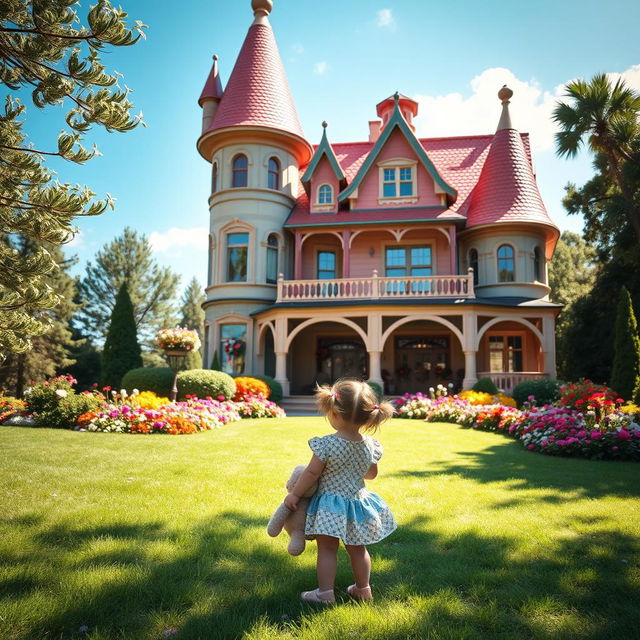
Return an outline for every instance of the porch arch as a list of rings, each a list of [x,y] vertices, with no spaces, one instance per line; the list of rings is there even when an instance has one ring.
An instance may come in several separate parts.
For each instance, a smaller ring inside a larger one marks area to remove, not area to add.
[[[544,346],[544,337],[538,328],[529,321],[523,318],[516,316],[506,316],[494,318],[485,324],[478,332],[475,345],[475,351],[479,350],[481,339],[488,329],[501,322],[514,322],[522,325],[531,330],[538,339],[541,346]]]
[[[293,330],[288,336],[285,343],[285,351],[288,352],[291,343],[297,334],[305,328],[313,324],[325,322],[333,322],[343,324],[353,329],[362,339],[366,349],[369,351],[369,342],[367,334],[354,322],[346,318],[334,317],[329,318],[321,317],[314,318],[309,318],[293,329]]]
[[[258,331],[257,342],[257,346],[256,355],[262,355],[264,340],[264,335],[267,328],[270,328],[273,338],[275,344],[276,335],[275,328],[272,322],[269,321],[264,323],[259,326]]]
[[[393,323],[382,335],[380,345],[381,349],[383,349],[387,339],[398,327],[411,322],[420,321],[432,321],[448,328],[455,334],[464,349],[464,344],[463,335],[457,327],[449,321],[444,318],[438,316],[427,314],[428,315],[408,316],[400,319]]]

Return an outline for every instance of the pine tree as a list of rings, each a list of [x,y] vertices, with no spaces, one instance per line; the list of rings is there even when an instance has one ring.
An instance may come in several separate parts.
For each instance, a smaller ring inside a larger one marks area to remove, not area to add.
[[[640,339],[635,315],[630,294],[626,287],[622,287],[618,304],[615,330],[614,357],[610,385],[624,400],[638,400],[637,395],[640,388]]]
[[[175,295],[179,280],[179,276],[166,267],[160,267],[153,258],[153,250],[146,235],[141,234],[130,228],[125,228],[122,234],[96,252],[95,262],[87,263],[86,272],[80,283],[80,294],[84,305],[79,314],[79,325],[85,335],[89,336],[98,344],[105,338],[118,292],[124,283],[127,287],[133,307],[135,323],[142,342],[151,350],[155,349],[154,342],[157,331],[165,327],[175,326],[177,319],[175,315]]]
[[[181,313],[180,326],[190,329],[195,330],[198,334],[201,344],[204,345],[204,325],[205,315],[201,305],[205,299],[202,288],[195,276],[190,282],[184,292],[180,302]],[[199,351],[190,352],[185,364],[185,369],[199,369],[203,367],[202,352],[202,347]]]
[[[84,163],[98,153],[82,146],[83,137],[95,123],[110,131],[128,131],[141,124],[141,116],[132,117],[128,89],[120,89],[117,76],[108,73],[100,60],[100,51],[116,46],[131,46],[142,36],[144,25],[138,21],[131,30],[125,24],[126,13],[105,0],[100,0],[86,13],[87,26],[82,25],[75,0],[56,0],[48,2],[34,2],[30,0],[13,0],[0,3],[0,82],[5,98],[4,111],[0,115],[0,240],[17,234],[38,242],[38,249],[25,260],[8,249],[6,242],[0,242],[0,359],[11,353],[25,352],[31,347],[31,337],[43,334],[50,325],[46,311],[54,309],[62,300],[47,284],[47,277],[56,267],[56,261],[46,244],[58,246],[73,238],[73,220],[80,216],[99,215],[114,204],[111,196],[97,201],[89,188],[56,181],[44,162],[46,157],[55,156],[77,163]],[[32,102],[40,109],[50,105],[66,104],[70,108],[65,117],[67,128],[59,134],[56,149],[39,149],[27,140],[24,128],[26,108],[16,94],[26,95],[30,89]]]
[[[217,371],[221,371],[221,366],[219,357],[217,348],[213,354],[211,365],[211,369]]]
[[[119,390],[122,377],[130,370],[142,366],[141,350],[137,338],[137,334],[132,303],[125,283],[123,283],[118,292],[112,314],[102,356],[101,383]]]

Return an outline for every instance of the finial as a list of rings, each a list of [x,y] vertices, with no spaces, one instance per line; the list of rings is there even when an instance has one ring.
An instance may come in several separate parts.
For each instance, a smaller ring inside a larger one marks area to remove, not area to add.
[[[328,124],[326,120],[322,122],[322,126],[325,130],[328,126]]]
[[[398,104],[400,97],[400,95],[398,91],[396,91],[393,96],[395,104],[396,105]]]
[[[217,54],[213,54],[213,56],[212,57],[214,62],[218,61],[219,58]]]
[[[510,116],[509,109],[510,98],[513,96],[513,91],[504,84],[497,94],[502,103],[502,113],[498,124],[497,131],[508,129],[513,129]]]
[[[272,0],[252,0],[251,5],[254,12],[255,18],[253,24],[267,24],[268,20],[267,19],[273,8],[273,4]]]

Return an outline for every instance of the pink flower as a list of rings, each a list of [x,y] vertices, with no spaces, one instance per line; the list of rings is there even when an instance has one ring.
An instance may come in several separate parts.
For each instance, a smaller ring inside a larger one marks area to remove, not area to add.
[[[600,431],[596,430],[592,431],[591,431],[590,435],[593,440],[599,439],[602,437],[602,433]]]
[[[621,439],[630,439],[631,435],[629,431],[623,428],[618,432],[618,438]]]

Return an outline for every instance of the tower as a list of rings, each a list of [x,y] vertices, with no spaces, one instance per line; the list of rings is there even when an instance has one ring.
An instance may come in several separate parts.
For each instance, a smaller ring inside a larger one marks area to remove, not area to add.
[[[278,273],[287,270],[287,253],[283,231],[283,224],[295,203],[300,188],[299,169],[310,161],[312,150],[302,131],[269,19],[273,4],[271,0],[251,0],[254,17],[226,87],[222,89],[216,56],[199,102],[203,109],[202,133],[197,142],[198,151],[211,165],[209,257],[205,307],[206,328],[205,365],[210,367],[214,351],[218,353],[223,370],[235,374],[255,372],[254,349],[256,338],[251,314],[275,301]]]

